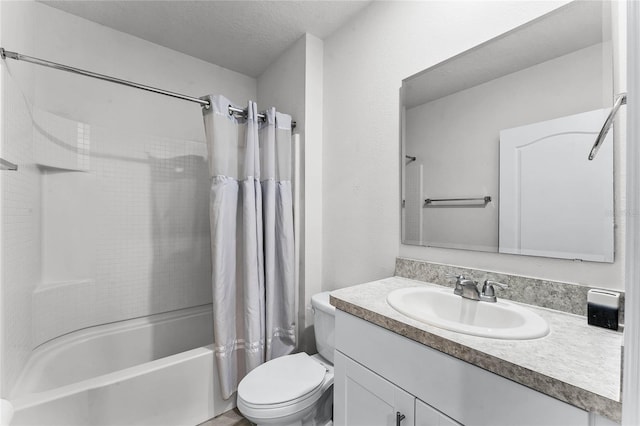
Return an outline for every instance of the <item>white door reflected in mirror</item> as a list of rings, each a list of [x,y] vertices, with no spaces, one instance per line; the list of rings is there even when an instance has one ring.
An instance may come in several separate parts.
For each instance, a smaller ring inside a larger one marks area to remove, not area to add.
[[[500,193],[499,252],[504,253],[552,257],[604,262],[613,262],[614,249],[613,190],[613,150],[612,133],[608,134],[596,159],[590,162],[583,153],[588,152],[608,113],[608,108],[582,113],[500,131]]]

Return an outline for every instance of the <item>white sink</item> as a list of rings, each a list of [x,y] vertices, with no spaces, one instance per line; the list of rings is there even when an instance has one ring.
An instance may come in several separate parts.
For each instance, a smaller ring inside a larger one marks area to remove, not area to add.
[[[411,287],[392,291],[387,297],[388,304],[399,312],[409,317],[429,325],[465,334],[498,339],[533,339],[545,336],[550,332],[547,322],[541,317],[527,308],[515,304],[500,300],[495,303],[469,300],[453,294],[453,289],[442,289],[423,287]]]

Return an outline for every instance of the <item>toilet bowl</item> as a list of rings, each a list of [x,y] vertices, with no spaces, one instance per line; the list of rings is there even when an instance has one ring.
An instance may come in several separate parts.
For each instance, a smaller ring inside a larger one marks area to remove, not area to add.
[[[333,338],[335,309],[329,303],[329,292],[316,294],[312,297],[316,334],[316,343],[320,353],[311,356],[305,353],[299,353],[274,359],[254,369],[243,378],[238,387],[237,398],[237,407],[246,419],[259,426],[266,425],[291,426],[327,426],[332,424],[333,386]]]
[[[303,425],[323,426],[330,424],[333,389],[333,367],[322,360],[318,355],[310,356],[304,352],[275,359],[256,368],[242,380],[238,388],[238,409],[249,420],[258,425],[280,425],[284,426]]]

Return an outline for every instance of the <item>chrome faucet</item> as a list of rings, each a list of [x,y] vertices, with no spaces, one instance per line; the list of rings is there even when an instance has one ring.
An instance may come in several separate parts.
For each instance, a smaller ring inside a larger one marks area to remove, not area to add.
[[[480,297],[480,300],[494,303],[498,300],[495,295],[495,291],[494,286],[505,289],[509,287],[505,284],[501,283],[491,280],[485,280]]]
[[[504,289],[509,287],[507,285],[491,280],[485,280],[481,293],[478,289],[478,282],[466,278],[464,275],[457,275],[453,276],[456,280],[454,291],[454,294],[470,300],[483,301],[494,303],[497,301],[494,286]]]
[[[480,294],[477,287],[477,282],[470,279],[466,279],[463,275],[457,277],[454,294],[459,295],[464,298],[472,300],[480,300]]]

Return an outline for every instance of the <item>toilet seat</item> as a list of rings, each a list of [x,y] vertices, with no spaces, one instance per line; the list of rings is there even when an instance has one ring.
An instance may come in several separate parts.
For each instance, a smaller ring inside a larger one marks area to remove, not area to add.
[[[272,360],[251,371],[241,382],[238,387],[238,406],[243,414],[265,419],[283,417],[312,408],[328,387],[333,384],[333,372],[305,353],[294,354]]]
[[[297,354],[284,356],[270,361],[255,368],[241,381],[238,387],[238,394],[248,404],[258,406],[280,404],[294,401],[303,398],[317,390],[323,382],[327,369],[322,365],[314,360],[307,354],[303,352]]]

